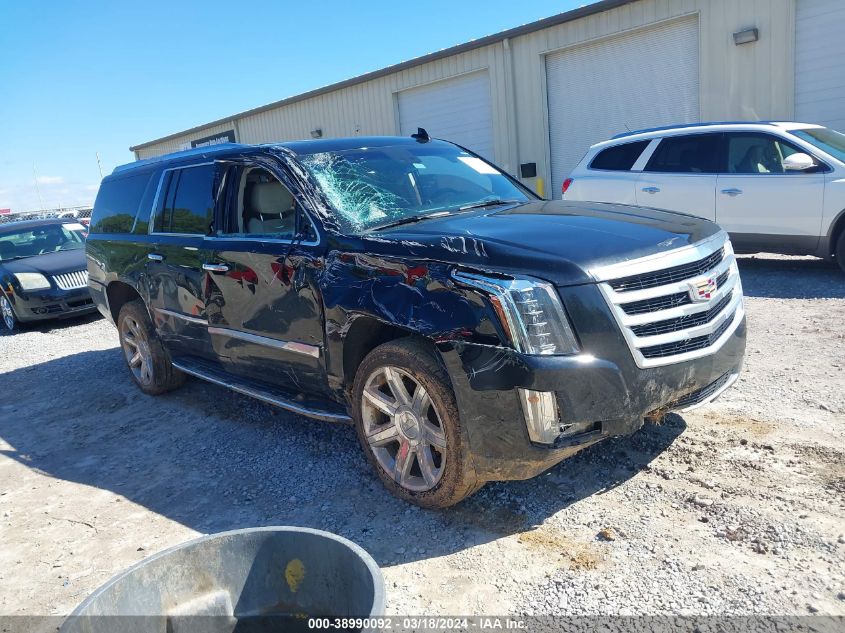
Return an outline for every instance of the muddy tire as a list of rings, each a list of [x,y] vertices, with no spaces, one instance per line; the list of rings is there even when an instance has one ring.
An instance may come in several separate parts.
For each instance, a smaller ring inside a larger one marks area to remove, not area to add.
[[[455,504],[473,493],[484,484],[476,475],[448,375],[431,348],[423,342],[408,338],[386,343],[373,350],[363,361],[357,371],[353,388],[353,414],[357,432],[363,451],[384,485],[396,496],[411,503],[428,508],[444,508]]]
[[[120,309],[117,324],[121,348],[132,379],[143,392],[150,395],[157,395],[174,389],[183,384],[186,376],[172,365],[169,354],[156,333],[145,306],[142,300],[138,299],[127,303]]]

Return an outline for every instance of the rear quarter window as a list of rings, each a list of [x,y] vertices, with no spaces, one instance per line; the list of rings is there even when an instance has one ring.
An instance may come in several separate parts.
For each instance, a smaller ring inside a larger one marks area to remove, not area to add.
[[[153,231],[157,233],[188,234],[205,235],[210,232],[213,221],[216,202],[217,168],[213,163],[173,169],[166,173],[162,188],[163,204],[155,216]]]
[[[93,209],[90,229],[91,233],[127,233],[131,232],[141,201],[150,179],[150,172],[116,179],[105,180],[101,185]]]
[[[722,136],[718,132],[709,134],[685,135],[666,137],[662,139],[649,160],[645,168],[645,172],[680,173],[717,173],[719,163],[719,150]]]
[[[607,148],[599,152],[594,158],[589,166],[591,169],[617,171],[629,171],[651,141],[645,140],[618,145]]]

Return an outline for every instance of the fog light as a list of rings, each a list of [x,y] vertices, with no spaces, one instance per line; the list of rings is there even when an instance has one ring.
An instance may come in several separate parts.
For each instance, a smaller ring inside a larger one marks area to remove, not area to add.
[[[532,442],[544,444],[553,444],[560,433],[559,422],[556,400],[554,392],[543,392],[520,388],[518,390],[525,418],[529,436]]]

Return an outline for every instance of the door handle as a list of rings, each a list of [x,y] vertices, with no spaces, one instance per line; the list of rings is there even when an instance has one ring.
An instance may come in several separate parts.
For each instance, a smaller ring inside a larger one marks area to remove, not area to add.
[[[729,188],[727,189],[722,189],[720,193],[734,197],[743,193],[741,189],[735,188]]]
[[[151,261],[157,262],[161,262],[166,258],[162,255],[157,253],[148,253],[147,255],[147,259]]]
[[[202,265],[202,269],[206,271],[217,273],[223,273],[229,270],[228,266],[224,264],[209,264],[207,263]]]
[[[653,194],[660,192],[660,188],[659,188],[655,186],[647,186],[649,187],[644,187],[643,186],[642,191],[646,193]]]

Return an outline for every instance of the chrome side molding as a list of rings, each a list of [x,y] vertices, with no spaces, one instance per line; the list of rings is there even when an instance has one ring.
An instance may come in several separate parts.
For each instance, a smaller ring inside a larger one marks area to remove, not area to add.
[[[181,319],[191,323],[207,326],[209,322],[205,319],[162,308],[154,307],[154,309],[157,313]]]
[[[210,326],[208,329],[209,334],[215,334],[242,340],[256,344],[314,357],[319,359],[320,353],[320,347],[298,342],[281,340],[249,333],[229,328]]]

